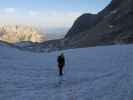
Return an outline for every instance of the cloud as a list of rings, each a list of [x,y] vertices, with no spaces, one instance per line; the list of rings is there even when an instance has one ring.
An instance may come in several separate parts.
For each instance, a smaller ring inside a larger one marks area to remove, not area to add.
[[[39,12],[31,10],[29,12],[30,17],[31,16],[35,16],[39,15]]]
[[[58,11],[54,10],[48,11],[42,11],[28,10],[24,10],[13,8],[7,8],[0,10],[0,13],[2,10],[2,13],[0,15],[0,24],[22,24],[38,26],[42,26],[47,28],[52,27],[57,27],[55,28],[62,27],[71,27],[71,26],[78,16],[79,17],[82,13],[83,12],[78,12],[62,11]],[[12,16],[9,15],[12,14]]]
[[[72,26],[73,23],[77,18],[78,17],[83,13],[79,12],[71,12],[67,11],[69,12],[61,11],[50,11],[52,12],[48,12],[42,16],[45,16],[41,18],[44,18],[42,19],[45,25],[46,22],[47,24],[47,26],[52,27],[63,27],[61,26],[65,27],[69,27]]]
[[[15,8],[5,8],[4,11],[6,14],[12,14],[16,12]]]

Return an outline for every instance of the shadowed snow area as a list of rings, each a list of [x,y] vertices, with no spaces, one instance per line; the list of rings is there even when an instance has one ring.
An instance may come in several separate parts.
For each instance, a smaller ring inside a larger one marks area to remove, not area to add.
[[[133,45],[121,45],[101,47],[88,48],[71,50],[64,51],[66,59],[66,64],[63,77],[59,77],[57,72],[58,72],[56,60],[59,52],[47,53],[34,53],[22,51],[9,47],[3,44],[0,44],[0,100],[133,100]]]

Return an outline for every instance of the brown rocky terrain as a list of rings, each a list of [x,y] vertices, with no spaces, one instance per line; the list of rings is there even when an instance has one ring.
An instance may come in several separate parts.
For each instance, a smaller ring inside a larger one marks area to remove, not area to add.
[[[4,26],[0,26],[0,40],[3,41],[10,43],[16,43],[25,41],[36,42],[42,42],[47,40],[47,38],[43,35],[42,35],[40,31],[35,28],[29,26],[17,25],[2,25]]]

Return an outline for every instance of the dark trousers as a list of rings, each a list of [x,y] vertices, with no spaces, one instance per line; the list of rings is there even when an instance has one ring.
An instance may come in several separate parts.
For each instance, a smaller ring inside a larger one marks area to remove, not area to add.
[[[59,75],[62,76],[63,74],[63,65],[61,64],[58,65],[59,69]]]
[[[59,68],[59,75],[62,76],[63,74],[63,67]]]

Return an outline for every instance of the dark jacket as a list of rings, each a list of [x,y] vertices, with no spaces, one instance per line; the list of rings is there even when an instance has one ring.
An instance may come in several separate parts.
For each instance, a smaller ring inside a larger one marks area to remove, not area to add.
[[[64,55],[62,55],[58,56],[58,60],[57,58],[58,64],[59,69],[60,67],[64,67],[65,63],[65,60]]]

